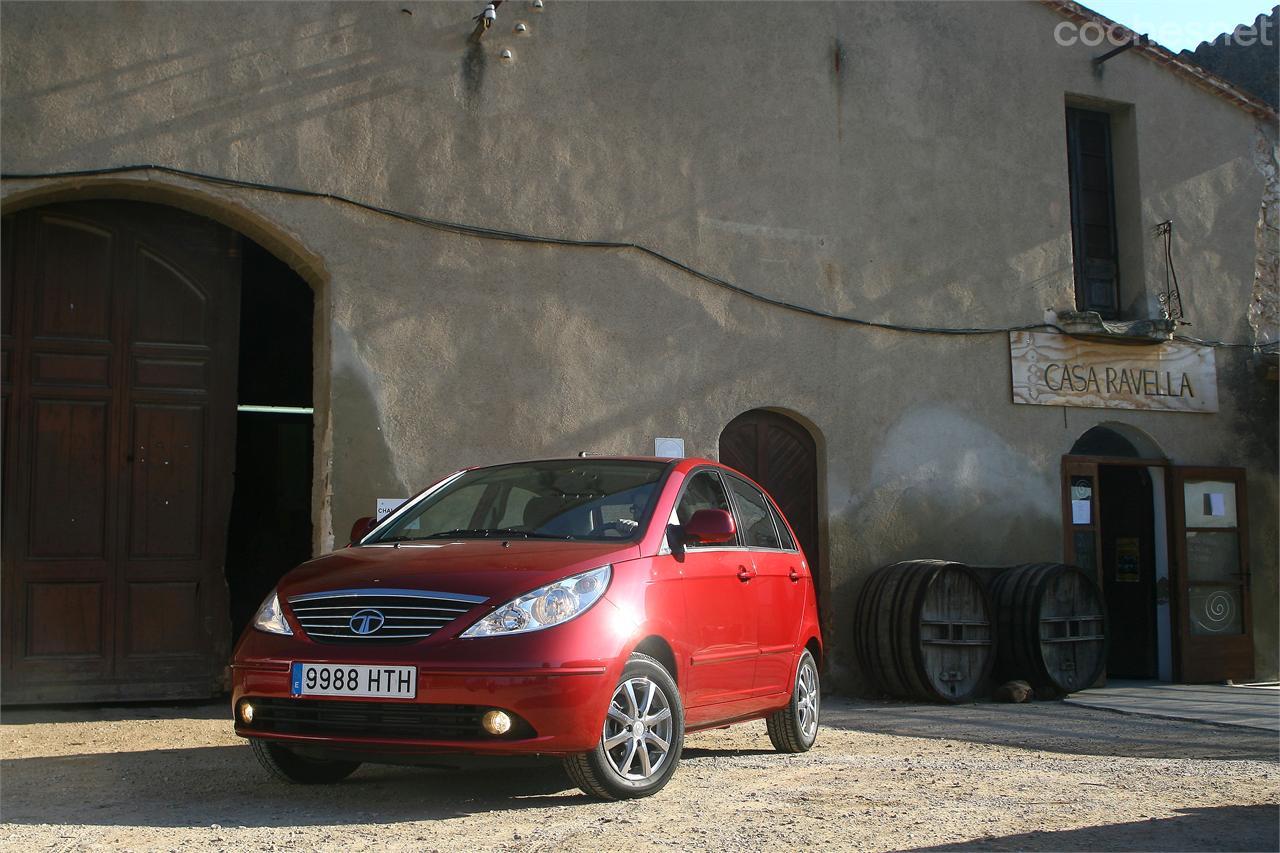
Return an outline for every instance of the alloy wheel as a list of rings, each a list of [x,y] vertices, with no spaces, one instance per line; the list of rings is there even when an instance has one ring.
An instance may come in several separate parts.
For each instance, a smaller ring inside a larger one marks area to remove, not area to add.
[[[807,660],[798,673],[797,680],[795,705],[799,720],[799,726],[805,739],[810,741],[815,737],[818,724],[820,698],[817,675],[812,663]]]
[[[603,750],[611,767],[619,776],[630,781],[644,781],[658,773],[666,764],[671,748],[673,724],[670,702],[661,688],[647,677],[642,676],[623,680],[614,691],[605,721],[602,737]]]

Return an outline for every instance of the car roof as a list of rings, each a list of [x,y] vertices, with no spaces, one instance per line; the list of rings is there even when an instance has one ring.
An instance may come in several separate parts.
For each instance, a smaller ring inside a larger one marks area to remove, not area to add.
[[[649,462],[665,463],[680,462],[689,462],[699,464],[723,465],[713,460],[696,457],[667,457],[632,455],[596,454],[590,454],[585,456],[555,456],[531,458],[473,466],[472,468],[481,468],[540,462],[616,461]]]

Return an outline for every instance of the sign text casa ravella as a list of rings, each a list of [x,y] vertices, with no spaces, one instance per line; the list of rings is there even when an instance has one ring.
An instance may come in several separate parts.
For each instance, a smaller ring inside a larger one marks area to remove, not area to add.
[[[1200,412],[1217,412],[1218,408],[1215,358],[1213,348],[1177,342],[1152,345],[1126,345],[1101,343],[1053,333],[1010,332],[1010,344],[1013,402],[1022,404]]]

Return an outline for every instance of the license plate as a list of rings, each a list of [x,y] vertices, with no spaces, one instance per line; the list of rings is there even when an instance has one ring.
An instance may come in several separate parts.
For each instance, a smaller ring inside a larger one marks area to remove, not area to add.
[[[344,665],[294,662],[291,669],[291,693],[295,696],[349,696],[411,699],[416,697],[417,673],[416,667],[405,666]]]

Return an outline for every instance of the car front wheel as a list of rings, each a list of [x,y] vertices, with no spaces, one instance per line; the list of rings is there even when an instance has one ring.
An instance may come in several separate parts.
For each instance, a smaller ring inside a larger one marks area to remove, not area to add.
[[[573,782],[588,795],[611,800],[643,797],[653,794],[665,786],[675,772],[683,748],[684,726],[683,708],[675,682],[658,661],[637,652],[628,661],[612,694],[599,741],[593,750],[565,758],[565,768]]]
[[[799,753],[808,751],[816,740],[818,729],[820,698],[820,689],[818,671],[811,653],[806,650],[802,654],[797,670],[794,689],[788,705],[767,718],[767,732],[776,751],[787,753]]]
[[[254,737],[250,742],[255,755],[262,766],[279,779],[290,782],[304,784],[326,784],[335,783],[347,777],[360,766],[360,762],[309,758],[298,754],[287,747]]]

